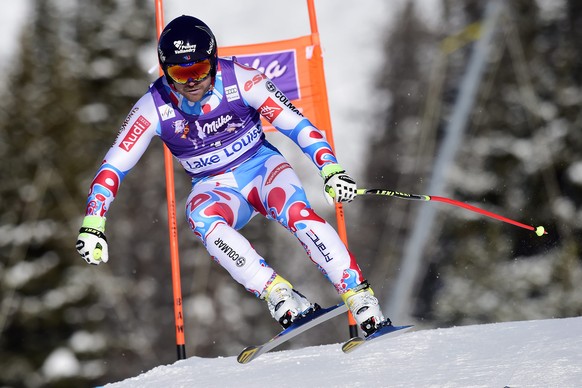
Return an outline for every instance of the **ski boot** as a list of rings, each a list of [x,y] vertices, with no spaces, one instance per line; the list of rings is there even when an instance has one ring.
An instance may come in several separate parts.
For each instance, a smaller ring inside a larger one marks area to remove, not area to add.
[[[347,291],[346,293],[342,294],[342,298],[351,312],[359,326],[365,334],[365,337],[367,337],[375,332],[379,327],[391,325],[391,321],[389,319],[385,319],[380,309],[378,301],[368,283],[366,281],[354,288]]]
[[[304,296],[294,289],[290,283],[280,276],[278,274],[270,285],[266,289],[260,298],[266,300],[269,310],[274,319],[281,324],[282,327],[286,329],[295,321],[304,317],[310,313],[319,309],[319,305],[310,303]]]

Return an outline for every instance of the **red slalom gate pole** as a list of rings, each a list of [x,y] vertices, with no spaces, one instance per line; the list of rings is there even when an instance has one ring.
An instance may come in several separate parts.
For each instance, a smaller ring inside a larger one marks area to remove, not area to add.
[[[179,256],[177,227],[176,216],[176,206],[173,163],[173,159],[171,153],[165,144],[164,147],[164,156],[166,183],[166,189],[168,216],[168,223],[170,251],[172,282],[174,305],[176,336],[177,356],[178,360],[186,359],[183,306],[181,289]],[[155,0],[155,13],[157,37],[159,37],[164,27],[164,23],[163,0]],[[159,74],[163,74],[160,67]]]

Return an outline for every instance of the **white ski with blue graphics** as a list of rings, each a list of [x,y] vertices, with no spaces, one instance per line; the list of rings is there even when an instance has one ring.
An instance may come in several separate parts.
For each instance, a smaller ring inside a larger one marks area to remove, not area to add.
[[[275,336],[263,345],[256,345],[247,347],[237,356],[237,361],[242,364],[247,364],[261,355],[277,347],[313,327],[318,325],[347,311],[345,303],[340,304],[327,308],[319,309],[309,314],[305,317],[295,322],[290,326]]]

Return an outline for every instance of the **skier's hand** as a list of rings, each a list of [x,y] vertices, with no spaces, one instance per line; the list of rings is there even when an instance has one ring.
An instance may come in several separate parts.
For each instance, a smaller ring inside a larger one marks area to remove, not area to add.
[[[76,244],[76,249],[84,260],[89,264],[97,265],[108,260],[108,244],[104,233],[105,229],[105,217],[95,216],[86,216],[83,221]]]
[[[357,196],[357,187],[356,183],[343,169],[339,164],[326,164],[321,171],[321,174],[324,180],[324,195],[328,204],[333,205],[334,202],[350,202]]]

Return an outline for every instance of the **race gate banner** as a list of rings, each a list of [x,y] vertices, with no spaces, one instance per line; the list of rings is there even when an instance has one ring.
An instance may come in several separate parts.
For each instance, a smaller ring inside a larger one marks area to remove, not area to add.
[[[326,133],[326,138],[330,138],[331,127],[321,51],[314,34],[293,39],[242,46],[219,47],[219,55],[236,57],[238,63],[258,69],[274,82],[277,87],[287,96],[293,105],[317,127]],[[274,130],[270,123],[263,119],[263,125],[265,132]]]

